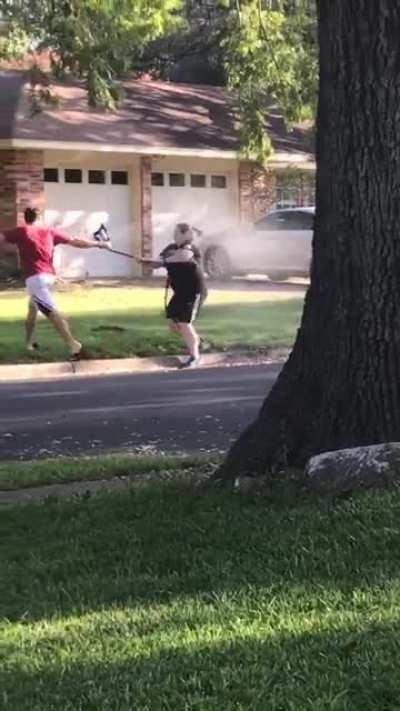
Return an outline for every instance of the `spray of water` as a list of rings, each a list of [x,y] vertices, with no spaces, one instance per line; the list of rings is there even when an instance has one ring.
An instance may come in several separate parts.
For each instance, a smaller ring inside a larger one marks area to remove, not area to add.
[[[205,270],[214,279],[248,275],[267,277],[273,280],[294,277],[307,278],[311,257],[311,247],[312,231],[306,227],[301,211],[306,215],[308,208],[299,208],[300,214],[296,223],[294,211],[280,213],[289,218],[284,225],[277,219],[263,226],[262,221],[257,225],[246,223],[239,224],[235,218],[229,215],[215,219],[202,213],[193,215],[191,219],[185,220],[186,215],[172,212],[155,214],[153,218],[153,258],[157,258],[163,249],[172,241],[174,229],[177,222],[187,221],[195,230],[195,244],[202,252]],[[71,235],[92,238],[103,224],[109,236],[113,249],[128,254],[138,254],[141,245],[135,243],[135,233],[137,227],[133,220],[127,221],[101,210],[88,214],[81,210],[68,210],[61,213],[54,210],[46,210],[45,217],[46,223]],[[110,255],[100,252],[79,255],[66,248],[58,259],[58,267],[66,276],[111,276],[127,276],[132,272],[131,265],[127,266],[127,258],[121,255],[113,255],[113,261],[110,269]],[[158,269],[156,276],[164,273]]]

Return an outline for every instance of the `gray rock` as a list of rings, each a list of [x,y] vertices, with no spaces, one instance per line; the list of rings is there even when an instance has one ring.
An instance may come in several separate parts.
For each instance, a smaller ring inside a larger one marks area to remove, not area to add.
[[[352,448],[328,452],[315,456],[309,460],[306,469],[306,486],[321,493],[328,492],[344,493],[359,489],[365,489],[373,487],[387,487],[400,485],[400,443],[395,442],[384,444]]]

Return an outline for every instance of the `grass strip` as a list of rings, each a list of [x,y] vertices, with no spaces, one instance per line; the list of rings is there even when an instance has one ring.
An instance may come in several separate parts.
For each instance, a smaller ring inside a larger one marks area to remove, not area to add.
[[[9,491],[52,484],[69,483],[80,481],[88,481],[153,474],[162,474],[166,476],[184,472],[202,474],[211,470],[218,460],[218,456],[209,454],[179,455],[113,454],[96,456],[62,457],[31,461],[20,461],[0,462],[0,490]]]
[[[9,509],[1,512],[0,550],[2,571],[0,645],[3,657],[0,667],[1,707],[7,711],[188,711],[396,711],[400,699],[399,651],[400,491],[372,492],[347,501],[304,501],[295,506],[261,496],[205,492],[173,483],[132,489],[128,493],[101,495],[88,499]]]

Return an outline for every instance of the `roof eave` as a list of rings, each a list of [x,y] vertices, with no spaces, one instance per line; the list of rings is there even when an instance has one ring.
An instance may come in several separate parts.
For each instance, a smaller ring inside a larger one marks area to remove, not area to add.
[[[12,139],[0,139],[0,149],[4,149],[13,148],[18,149],[67,150],[90,151],[102,153],[128,153],[146,156],[152,155],[167,156],[172,156],[172,155],[192,157],[196,156],[235,159],[238,157],[237,151],[231,150],[200,148],[189,148],[150,146],[124,145],[118,144],[85,142],[67,141],[55,141],[32,139],[10,138]]]
[[[129,153],[140,156],[172,156],[214,158],[240,160],[239,152],[234,150],[190,147],[190,148],[151,146],[142,146],[102,143],[67,141],[55,141],[32,139],[12,138],[6,139],[2,138],[0,142],[0,149],[51,150],[65,150],[88,151],[103,153]],[[294,168],[299,167],[311,169],[315,168],[315,159],[311,153],[302,153],[275,151],[268,160],[268,168]]]
[[[315,170],[316,166],[315,156],[311,153],[302,153],[283,151],[275,151],[267,161],[268,168],[291,169],[295,170],[301,168],[302,170],[306,169]]]

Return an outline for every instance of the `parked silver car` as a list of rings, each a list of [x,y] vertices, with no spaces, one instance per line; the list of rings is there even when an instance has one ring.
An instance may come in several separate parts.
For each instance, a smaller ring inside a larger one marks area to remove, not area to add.
[[[274,210],[247,229],[203,235],[199,244],[203,257],[204,269],[211,279],[226,278],[234,275],[245,274],[265,274],[272,278],[285,278],[289,276],[308,276],[311,259],[311,248],[315,207],[297,207]]]

